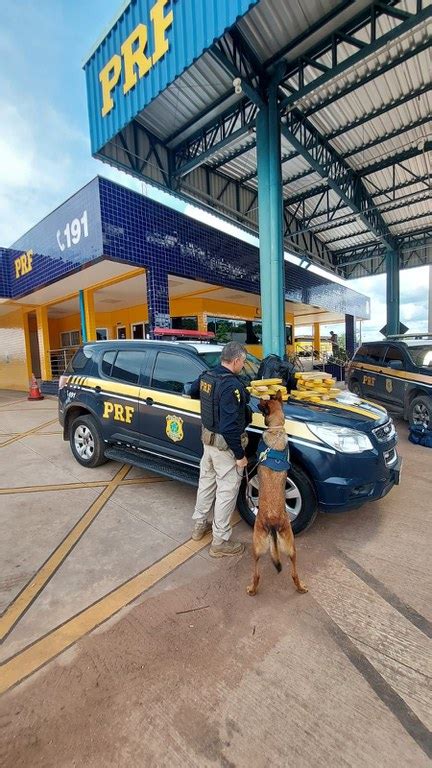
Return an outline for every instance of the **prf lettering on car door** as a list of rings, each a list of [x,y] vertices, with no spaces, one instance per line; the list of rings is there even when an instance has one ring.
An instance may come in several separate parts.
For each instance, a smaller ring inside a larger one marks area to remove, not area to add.
[[[104,401],[104,405],[103,418],[107,419],[112,418],[114,420],[124,422],[130,424],[134,413],[134,407],[130,406],[124,406],[120,404],[107,401]]]
[[[363,377],[363,381],[362,383],[368,386],[373,387],[374,387],[376,377],[367,375],[364,375]]]

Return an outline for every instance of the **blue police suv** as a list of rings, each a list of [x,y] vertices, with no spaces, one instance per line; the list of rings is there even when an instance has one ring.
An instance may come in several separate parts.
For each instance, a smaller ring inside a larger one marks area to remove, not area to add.
[[[154,341],[115,341],[88,342],[77,351],[59,382],[59,419],[74,456],[82,466],[95,467],[110,459],[135,465],[189,484],[197,485],[202,450],[201,435],[200,402],[184,395],[185,386],[219,362],[221,346],[204,343]],[[292,466],[289,472],[286,489],[286,508],[296,534],[311,526],[318,512],[342,511],[385,496],[399,480],[401,465],[396,448],[397,437],[394,426],[385,409],[348,392],[341,392],[337,400],[311,404],[290,400],[284,405]],[[243,518],[253,526],[259,503],[259,486],[256,472],[250,471],[244,481],[238,497],[238,508]],[[253,419],[247,430],[250,438],[248,447],[249,469],[256,465],[255,451],[265,425],[256,400],[252,398]],[[259,361],[248,355],[244,371],[246,381],[256,378]]]

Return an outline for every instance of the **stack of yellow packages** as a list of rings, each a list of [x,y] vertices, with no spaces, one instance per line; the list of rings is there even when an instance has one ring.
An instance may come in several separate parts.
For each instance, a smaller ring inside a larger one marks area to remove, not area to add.
[[[251,394],[253,396],[264,400],[268,400],[280,391],[282,400],[286,401],[288,398],[287,388],[282,383],[282,379],[278,378],[269,378],[267,379],[253,380],[247,389]]]
[[[335,387],[336,381],[330,374],[317,371],[312,371],[308,372],[298,372],[294,375],[297,381],[297,389],[291,391],[290,397],[299,400],[306,400],[309,402],[319,402],[333,399],[340,393],[339,389]]]

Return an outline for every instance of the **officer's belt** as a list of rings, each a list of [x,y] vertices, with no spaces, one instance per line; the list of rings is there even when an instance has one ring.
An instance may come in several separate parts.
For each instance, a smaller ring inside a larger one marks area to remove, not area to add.
[[[229,447],[225,439],[221,434],[210,431],[206,427],[202,427],[202,440],[203,444],[215,447],[221,451],[225,451],[229,449]],[[240,441],[243,449],[245,449],[248,443],[248,435],[244,432],[240,437]]]

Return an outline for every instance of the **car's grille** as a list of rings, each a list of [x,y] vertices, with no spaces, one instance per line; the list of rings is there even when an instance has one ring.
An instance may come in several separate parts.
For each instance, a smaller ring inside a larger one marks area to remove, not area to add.
[[[395,434],[395,428],[392,419],[389,419],[385,424],[372,430],[374,434],[379,442],[386,442],[393,438]]]
[[[385,465],[388,467],[394,464],[397,460],[397,454],[395,448],[393,448],[389,450],[384,452],[384,457]]]

